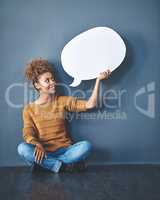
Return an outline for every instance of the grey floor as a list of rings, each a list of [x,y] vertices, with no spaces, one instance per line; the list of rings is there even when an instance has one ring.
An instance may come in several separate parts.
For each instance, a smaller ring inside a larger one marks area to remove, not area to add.
[[[89,166],[85,172],[75,173],[68,173],[54,174],[48,171],[39,171],[33,174],[28,167],[0,167],[0,199],[5,200],[73,200],[160,200],[160,166],[148,165],[115,165],[113,166]]]

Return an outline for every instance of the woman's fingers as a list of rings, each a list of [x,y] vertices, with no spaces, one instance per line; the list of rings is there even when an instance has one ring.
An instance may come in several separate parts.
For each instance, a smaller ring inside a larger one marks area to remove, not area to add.
[[[35,162],[38,163],[39,162],[39,158],[40,152],[41,151],[37,150],[35,156]]]
[[[107,78],[109,76],[109,72],[107,71],[105,71],[101,74],[103,74],[103,76]]]
[[[40,149],[36,147],[35,148],[34,153],[33,154],[35,158],[35,162],[37,163],[41,163],[45,155],[45,159],[47,157],[46,154],[46,152],[45,152]]]
[[[38,159],[38,163],[41,163],[44,155],[44,152],[40,151],[38,157],[37,161]]]
[[[35,156],[36,148],[36,146],[34,149],[33,156]]]
[[[111,73],[111,71],[109,69],[108,72],[109,76]]]
[[[38,163],[39,163],[39,157],[41,152],[40,151],[37,147],[35,153],[35,162]]]
[[[108,77],[111,73],[111,72],[109,69],[105,71],[105,72]]]
[[[36,158],[38,164],[39,163],[40,163],[41,151],[38,151],[37,160]]]
[[[36,162],[37,152],[38,154],[37,149],[38,148],[35,148],[34,151],[33,155],[35,159]]]
[[[39,163],[41,164],[42,161],[45,153],[43,152],[42,151],[39,157]]]
[[[107,74],[111,74],[111,71],[109,69],[105,71]]]
[[[37,163],[41,163],[41,162],[43,158],[44,153],[40,150],[38,149],[36,149],[35,154],[35,162]]]

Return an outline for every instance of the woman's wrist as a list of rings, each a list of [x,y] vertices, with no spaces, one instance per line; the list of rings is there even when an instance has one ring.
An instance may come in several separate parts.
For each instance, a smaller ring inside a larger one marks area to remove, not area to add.
[[[99,78],[101,77],[97,77],[96,81],[99,82],[100,82],[101,79]]]
[[[38,142],[34,145],[36,146],[40,146],[42,145]]]

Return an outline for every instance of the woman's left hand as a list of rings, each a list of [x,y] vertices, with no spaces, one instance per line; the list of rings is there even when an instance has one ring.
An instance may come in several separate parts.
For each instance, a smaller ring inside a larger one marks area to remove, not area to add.
[[[110,77],[111,71],[110,70],[106,70],[106,71],[100,73],[99,77],[97,77],[99,80],[108,79],[109,75]]]

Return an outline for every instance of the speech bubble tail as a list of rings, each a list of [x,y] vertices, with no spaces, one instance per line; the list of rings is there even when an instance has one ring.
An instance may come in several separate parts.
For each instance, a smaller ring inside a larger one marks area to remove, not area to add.
[[[73,87],[74,87],[78,86],[81,82],[82,81],[78,79],[74,79],[74,81],[69,85]]]

